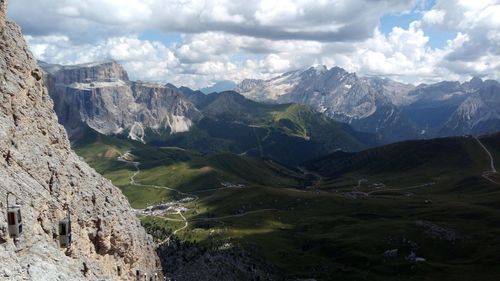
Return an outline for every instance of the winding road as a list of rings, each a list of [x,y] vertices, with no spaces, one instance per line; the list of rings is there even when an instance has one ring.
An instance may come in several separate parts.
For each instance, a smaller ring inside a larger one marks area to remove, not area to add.
[[[183,216],[182,212],[178,211],[177,214],[180,215],[185,223],[186,224],[182,227],[176,230],[172,233],[172,235],[176,235],[177,233],[178,232],[188,227],[188,221],[184,215]]]
[[[190,219],[186,218],[180,210],[175,213],[183,219],[175,219],[157,216],[155,216],[165,220],[172,221],[184,222],[183,226],[175,230],[165,239],[156,245],[159,246],[170,241],[170,238],[175,235],[179,232],[185,229],[189,226],[189,221],[219,221],[222,219],[237,217],[241,217],[250,214],[271,211],[279,211],[279,209],[260,209],[237,214],[218,217],[208,218],[198,218]],[[129,180],[130,185],[142,187],[150,187],[158,189],[164,189],[175,192],[186,197],[184,198],[193,198],[188,202],[193,202],[199,200],[199,196],[192,193],[187,193],[171,188],[164,186],[145,184],[140,183],[135,179],[137,175],[141,172],[140,168],[141,162],[132,161],[127,159],[129,156],[133,156],[129,151],[117,158],[117,160],[126,163],[133,165],[136,170],[132,175]],[[202,192],[218,190],[227,189],[240,189],[242,188],[230,187],[223,187],[219,188],[209,189],[197,191]]]
[[[485,171],[482,173],[482,177],[495,184],[500,185],[500,182],[498,182],[490,178],[490,176],[494,175],[498,175],[498,173],[495,167],[494,160],[494,159],[491,153],[486,147],[480,140],[479,138],[475,137],[476,140],[489,157],[490,163],[490,169],[489,171]]]
[[[197,195],[189,193],[182,192],[178,190],[174,189],[164,186],[153,185],[145,184],[138,183],[135,179],[135,178],[140,172],[140,167],[139,169],[140,164],[139,162],[135,162],[122,159],[118,160],[124,162],[131,164],[133,164],[136,170],[136,171],[130,178],[130,184],[135,186],[150,187],[158,189],[163,189],[176,192],[177,193],[181,195],[193,198],[194,199],[190,201],[195,201],[199,199]]]
[[[181,195],[186,196],[194,199],[190,201],[195,201],[199,199],[198,195],[183,192],[164,186],[141,184],[136,181],[135,178],[140,172],[140,162],[138,162],[127,160],[126,156],[131,154],[127,151],[124,155],[118,157],[118,161],[124,162],[133,165],[136,170],[130,178],[130,184],[134,186],[146,187],[150,187],[158,189],[164,189],[176,192]],[[172,236],[183,230],[188,227],[189,224],[188,221],[182,213],[181,211],[177,211],[177,213],[182,219],[186,223],[182,227],[173,231],[171,235],[164,240],[157,245],[159,246],[169,241]],[[167,220],[174,221],[174,219],[164,218]]]

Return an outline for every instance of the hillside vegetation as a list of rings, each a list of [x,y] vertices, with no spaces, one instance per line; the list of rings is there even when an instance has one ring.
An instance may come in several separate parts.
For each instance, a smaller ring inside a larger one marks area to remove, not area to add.
[[[73,145],[82,157],[124,191],[134,208],[140,208],[193,196],[197,199],[182,204],[187,223],[175,212],[142,218],[149,224],[155,224],[171,233],[177,230],[175,237],[206,248],[217,249],[224,245],[247,251],[272,266],[275,275],[290,278],[313,278],[320,280],[471,280],[471,276],[480,280],[495,280],[500,273],[493,265],[500,263],[500,229],[495,222],[499,221],[500,186],[484,178],[483,173],[489,169],[489,158],[475,138],[454,138],[404,142],[354,153],[339,152],[305,164],[301,171],[287,168],[273,161],[229,153],[208,154],[171,147],[153,147],[139,143],[95,134]],[[117,161],[116,156],[128,152],[139,162],[140,171],[134,179],[143,186],[130,184],[130,178],[137,170],[129,163]],[[500,147],[498,135],[480,138],[494,156],[495,161],[499,161]],[[288,113],[281,111],[274,115],[278,120]],[[238,187],[226,188],[223,184],[228,182]],[[295,109],[289,108],[291,116],[296,119]],[[151,185],[174,189],[153,188]]]

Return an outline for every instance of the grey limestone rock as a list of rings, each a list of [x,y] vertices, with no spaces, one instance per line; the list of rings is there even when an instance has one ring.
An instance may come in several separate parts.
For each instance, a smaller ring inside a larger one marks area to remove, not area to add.
[[[136,270],[151,272],[159,268],[159,261],[151,238],[140,225],[123,194],[114,186],[79,159],[71,149],[64,128],[58,124],[51,99],[41,77],[41,71],[26,45],[19,28],[14,23],[5,21],[6,1],[0,0],[0,7],[0,208],[2,212],[0,219],[0,264],[2,280],[135,280]],[[9,205],[16,203],[21,206],[23,231],[19,238],[14,239],[8,236],[6,217],[6,192],[12,192]],[[66,216],[65,205],[70,209],[72,221],[73,243],[69,249],[58,247],[58,222]]]

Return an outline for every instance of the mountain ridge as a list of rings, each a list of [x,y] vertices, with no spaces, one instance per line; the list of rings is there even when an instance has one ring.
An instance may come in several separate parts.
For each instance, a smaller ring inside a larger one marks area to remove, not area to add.
[[[206,153],[219,153],[226,150],[236,153],[248,153],[271,158],[276,161],[293,165],[336,149],[357,150],[365,148],[377,143],[374,136],[355,132],[347,125],[343,125],[313,112],[303,106],[292,108],[293,104],[279,105],[264,104],[248,99],[235,91],[207,94],[189,88],[166,84],[129,81],[125,69],[114,61],[80,66],[52,66],[48,64],[42,64],[47,69],[45,77],[49,86],[49,93],[55,102],[54,107],[60,121],[65,127],[72,140],[82,134],[82,128],[88,126],[100,133],[108,135],[116,135],[159,146],[177,146]],[[286,148],[300,151],[301,156],[294,160],[291,154],[285,152]],[[288,111],[291,115],[285,114],[278,118],[278,113]],[[325,130],[319,130],[314,127],[320,127]],[[280,147],[280,140],[285,144]],[[312,155],[307,155],[307,148]]]
[[[463,130],[449,130],[447,122],[452,121],[452,116],[465,101],[467,97],[481,90],[486,85],[500,85],[498,81],[492,80],[483,81],[478,77],[474,77],[469,81],[462,83],[455,81],[444,81],[433,84],[421,84],[417,86],[397,82],[386,78],[372,77],[358,77],[356,73],[350,73],[339,67],[328,68],[324,66],[320,66],[288,72],[267,80],[251,79],[245,79],[237,85],[236,90],[248,98],[259,101],[277,103],[295,102],[308,105],[338,121],[347,123],[360,131],[380,134],[385,142],[391,142],[409,139],[428,138],[461,134],[466,133],[489,132],[500,129],[498,125],[494,122],[482,130],[470,127],[465,120],[455,126],[463,127]],[[495,114],[491,114],[494,120],[498,120]],[[491,113],[495,109],[487,108]],[[469,118],[480,118],[472,116],[465,116]],[[495,88],[495,94],[500,92]],[[495,98],[500,101],[500,96]]]

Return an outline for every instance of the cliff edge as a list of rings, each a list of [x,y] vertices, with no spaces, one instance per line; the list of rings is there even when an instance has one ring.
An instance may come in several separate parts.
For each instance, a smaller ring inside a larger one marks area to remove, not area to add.
[[[28,49],[18,26],[5,20],[7,0],[0,0],[0,194],[0,206],[2,213],[0,220],[0,280],[136,280],[136,274],[152,276],[160,267],[151,237],[145,232],[121,191],[79,159],[71,149],[64,128],[58,124],[52,102],[44,85],[42,73]],[[23,231],[19,238],[11,238],[8,230],[6,197],[8,192],[12,193],[9,197],[9,205],[20,205]],[[61,248],[59,242],[59,221],[65,218],[68,208],[71,214],[72,230],[72,245],[68,248]]]

